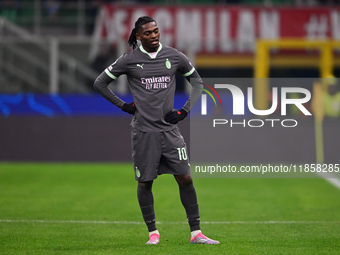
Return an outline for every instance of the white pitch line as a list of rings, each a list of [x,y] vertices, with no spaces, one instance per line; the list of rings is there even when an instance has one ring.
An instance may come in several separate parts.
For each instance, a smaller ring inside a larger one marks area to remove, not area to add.
[[[317,173],[317,175],[318,175],[331,184],[340,190],[340,181],[334,174],[330,173]]]
[[[334,224],[335,223],[339,223],[339,221],[228,221],[216,222],[210,221],[212,222],[201,222],[201,224],[321,224],[330,223]]]
[[[57,221],[59,220],[1,220],[0,218],[0,222],[7,223],[45,223],[52,224],[50,223],[65,224],[117,224],[140,225],[144,225],[144,222],[124,221],[90,221],[72,220],[66,221],[68,220],[63,220]],[[338,224],[340,221],[204,221],[200,223],[205,225],[214,224]],[[187,224],[187,222],[157,222],[157,224]]]
[[[340,180],[335,178],[326,178],[325,180],[327,181],[340,190]]]
[[[70,223],[81,224],[124,224],[137,225],[146,224],[143,222],[123,221],[90,221],[72,220],[68,220],[70,221],[64,220],[20,220],[0,220],[0,222],[17,223],[51,223],[66,224]]]

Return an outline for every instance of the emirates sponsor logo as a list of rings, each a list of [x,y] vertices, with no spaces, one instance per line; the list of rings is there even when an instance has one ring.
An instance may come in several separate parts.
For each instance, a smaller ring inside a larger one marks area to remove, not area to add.
[[[171,77],[169,76],[167,76],[155,77],[154,76],[150,78],[141,78],[142,85],[143,84],[145,84],[146,89],[150,90],[151,89],[163,89],[168,87],[168,83],[171,81]]]

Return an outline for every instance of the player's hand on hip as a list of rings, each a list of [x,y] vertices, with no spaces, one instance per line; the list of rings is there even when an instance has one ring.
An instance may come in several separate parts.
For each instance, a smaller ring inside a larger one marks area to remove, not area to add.
[[[165,121],[172,124],[176,124],[180,121],[184,119],[187,115],[188,113],[184,110],[183,109],[179,110],[174,109],[166,114],[164,120],[165,118]]]
[[[129,103],[124,103],[123,108],[122,106],[122,111],[126,112],[133,115],[135,113],[136,109],[135,103],[133,102]]]

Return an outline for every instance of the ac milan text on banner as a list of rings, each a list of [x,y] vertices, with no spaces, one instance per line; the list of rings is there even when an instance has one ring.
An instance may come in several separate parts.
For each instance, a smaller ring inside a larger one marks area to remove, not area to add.
[[[257,39],[268,39],[275,40],[284,38],[317,39],[329,39],[340,40],[340,8],[335,6],[327,7],[302,7],[298,8],[282,7],[257,7],[209,6],[170,6],[166,8],[154,6],[133,6],[103,5],[98,13],[94,34],[95,42],[104,41],[115,43],[127,40],[136,18],[145,15],[153,17],[162,32],[162,43],[174,47],[180,50],[187,50],[189,45],[191,50],[198,53],[235,53],[254,52]]]

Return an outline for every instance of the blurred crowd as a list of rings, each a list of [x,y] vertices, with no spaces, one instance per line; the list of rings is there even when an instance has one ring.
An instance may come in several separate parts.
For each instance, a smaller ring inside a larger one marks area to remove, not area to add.
[[[260,5],[266,6],[270,5],[279,6],[305,6],[326,5],[331,6],[340,4],[340,0],[86,0],[82,1],[86,6],[87,14],[90,15],[91,11],[95,11],[100,5],[105,4],[149,4],[172,5],[183,5],[190,4],[195,5],[206,4],[210,5],[215,4],[253,5]],[[42,0],[38,1],[34,0],[0,0],[0,15],[9,19],[15,21],[18,15],[23,15],[28,14],[29,11],[33,12],[34,8],[37,8],[35,4],[40,2],[43,13],[49,16],[55,16],[66,10],[69,5],[77,6],[78,0]]]
[[[80,3],[82,3],[85,9],[85,15],[88,23],[92,23],[96,16],[99,7],[103,4],[113,4],[126,5],[139,4],[162,5],[215,5],[219,4],[257,6],[334,6],[340,4],[340,0],[0,0],[0,15],[11,21],[20,25],[26,25],[32,21],[38,8],[42,17],[46,17],[52,22],[62,16],[72,17],[76,17],[78,14]]]
[[[218,5],[216,4],[229,5],[258,6],[333,6],[340,5],[340,0],[0,0],[0,15],[13,22],[20,25],[31,25],[38,10],[42,18],[45,18],[48,25],[59,22],[61,17],[68,17],[76,20],[79,13],[80,5],[85,11],[86,22],[91,30],[98,11],[99,7],[104,4],[132,5],[133,4],[165,5]]]

